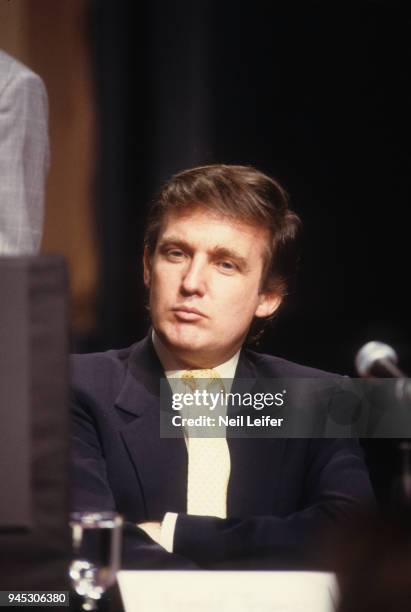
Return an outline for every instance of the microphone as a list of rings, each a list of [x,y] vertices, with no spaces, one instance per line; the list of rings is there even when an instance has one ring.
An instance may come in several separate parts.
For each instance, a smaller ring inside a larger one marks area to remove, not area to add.
[[[376,341],[371,341],[364,345],[358,352],[355,359],[355,364],[358,375],[364,378],[393,378],[398,379],[396,386],[396,393],[397,399],[401,401],[405,399],[411,402],[411,383],[407,378],[406,374],[397,366],[398,358],[394,349],[390,346],[384,343]]]
[[[362,377],[393,378],[402,378],[407,376],[397,367],[398,359],[395,349],[384,343],[375,341],[371,341],[364,345],[358,352],[355,359],[355,363],[358,374]]]

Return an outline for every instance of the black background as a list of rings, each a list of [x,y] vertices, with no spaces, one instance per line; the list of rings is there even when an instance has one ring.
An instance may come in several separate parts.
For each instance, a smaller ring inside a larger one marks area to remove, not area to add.
[[[166,2],[154,0],[136,3],[99,0],[94,3],[89,18],[95,70],[100,133],[96,207],[102,260],[97,334],[84,343],[84,349],[122,347],[142,337],[150,324],[145,310],[141,263],[144,220],[150,197],[172,173],[197,164],[218,162],[254,165],[281,180],[290,195],[292,205],[304,221],[303,255],[297,288],[261,344],[260,350],[330,371],[355,375],[353,362],[356,351],[368,340],[386,341],[397,350],[403,370],[411,372],[409,282],[409,204],[410,25],[406,2],[358,1],[354,3],[190,1]],[[383,465],[389,444],[373,450]]]

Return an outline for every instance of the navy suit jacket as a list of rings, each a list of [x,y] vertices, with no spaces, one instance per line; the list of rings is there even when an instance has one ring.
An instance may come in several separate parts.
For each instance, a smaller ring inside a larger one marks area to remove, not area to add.
[[[161,521],[166,511],[179,512],[175,531],[174,552],[205,567],[238,559],[270,559],[275,567],[301,561],[307,544],[321,526],[352,517],[361,505],[374,499],[358,441],[347,439],[259,439],[228,438],[231,471],[227,495],[227,519],[187,515],[187,452],[184,438],[160,438],[159,381],[165,374],[148,337],[129,348],[94,354],[73,356],[72,369],[73,391],[73,510],[118,510],[129,522]],[[235,378],[263,378],[322,377],[328,374],[274,357],[242,349]],[[147,548],[149,539],[142,535],[140,543]]]

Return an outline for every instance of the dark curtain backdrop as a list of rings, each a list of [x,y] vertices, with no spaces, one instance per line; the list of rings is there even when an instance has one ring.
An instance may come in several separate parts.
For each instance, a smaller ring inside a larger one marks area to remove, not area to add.
[[[292,205],[304,220],[303,255],[298,287],[262,343],[261,349],[293,360],[340,373],[354,374],[353,362],[356,351],[365,342],[374,338],[394,345],[404,369],[411,372],[408,213],[410,194],[410,50],[407,2],[360,1],[347,5],[327,2],[289,3],[179,0],[173,3],[157,0],[115,3],[111,0],[96,0],[90,15],[93,42],[100,134],[96,208],[98,217],[102,268],[98,335],[93,341],[96,348],[121,347],[143,336],[149,323],[144,304],[141,264],[143,225],[149,199],[167,177],[179,170],[201,163],[218,162],[252,164],[276,177],[287,187]],[[373,451],[381,457],[388,452],[387,443]]]

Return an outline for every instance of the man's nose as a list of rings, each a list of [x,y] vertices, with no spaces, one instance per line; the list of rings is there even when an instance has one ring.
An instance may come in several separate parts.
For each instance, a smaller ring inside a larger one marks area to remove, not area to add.
[[[184,271],[181,284],[182,291],[188,294],[193,294],[204,295],[206,288],[206,262],[202,261],[203,260],[193,258],[187,267]]]

